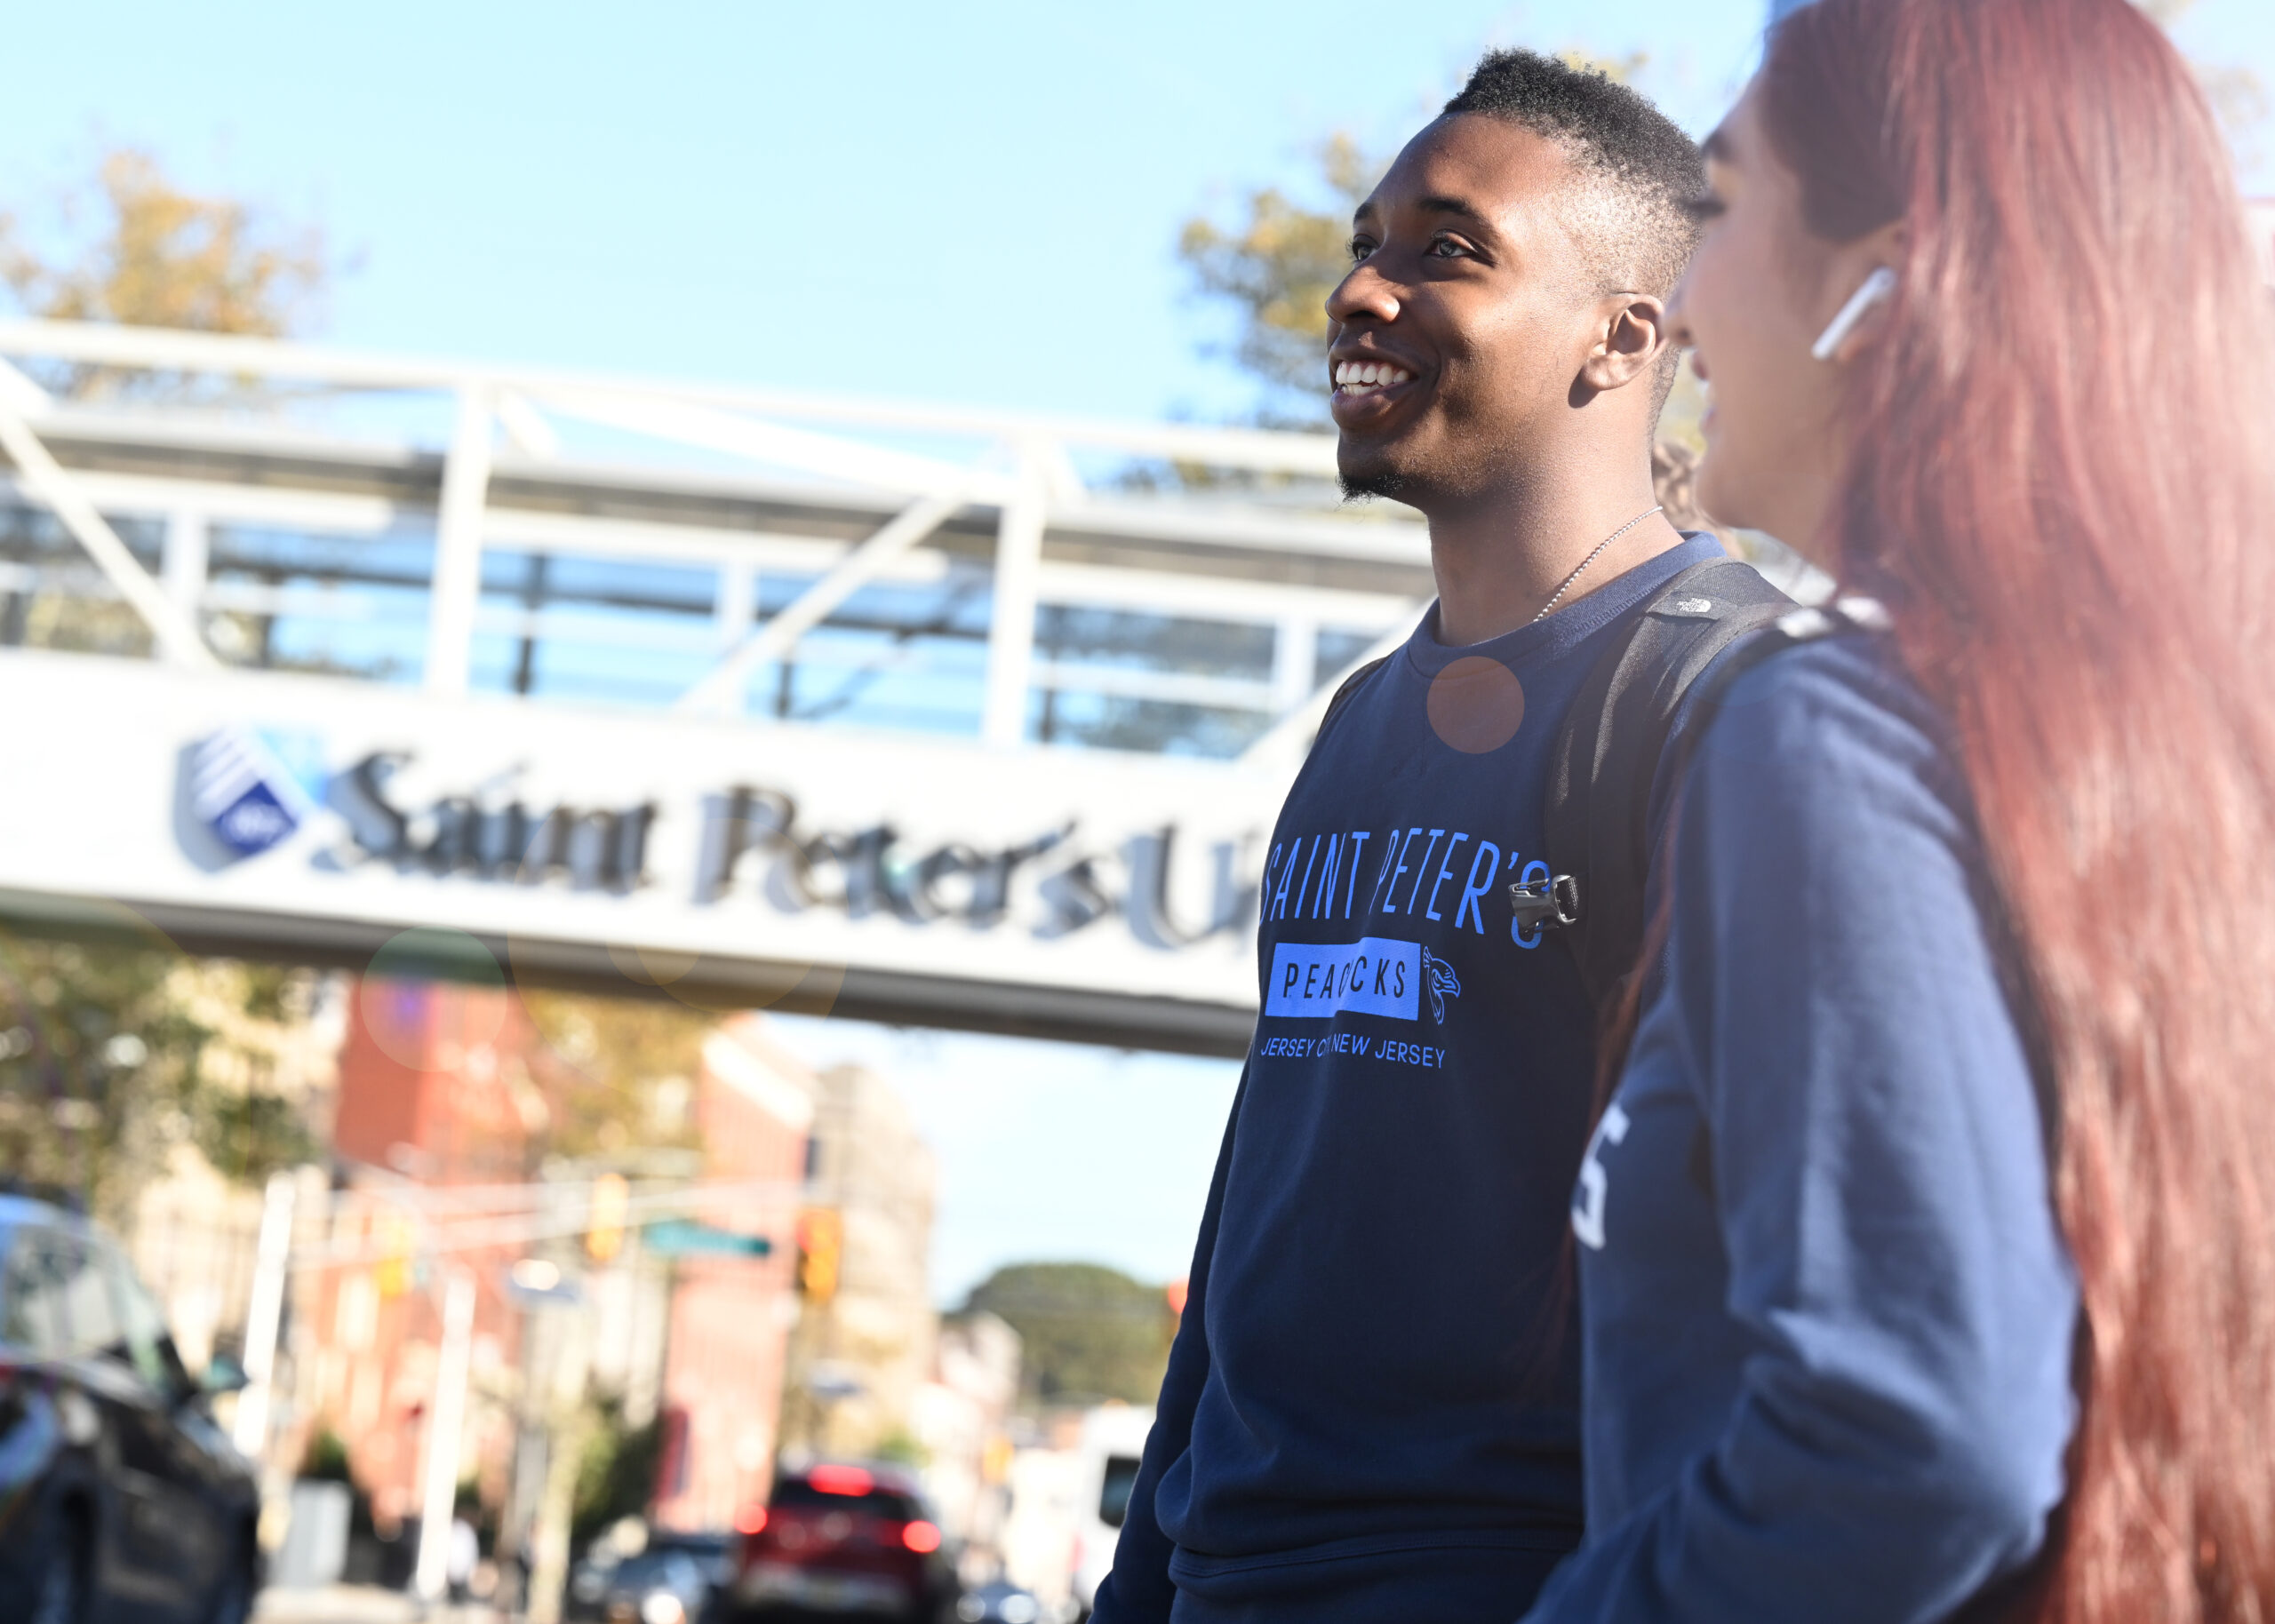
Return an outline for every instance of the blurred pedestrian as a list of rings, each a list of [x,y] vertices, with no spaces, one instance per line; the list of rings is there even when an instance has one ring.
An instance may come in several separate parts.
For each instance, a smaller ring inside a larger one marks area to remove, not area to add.
[[[470,1594],[470,1586],[481,1558],[478,1532],[473,1524],[463,1515],[456,1515],[451,1522],[446,1550],[446,1572],[450,1594],[454,1601],[465,1602]]]
[[[1702,182],[1696,146],[1634,92],[1556,60],[1515,51],[1489,56],[1442,115],[1410,142],[1354,218],[1352,269],[1328,304],[1335,334],[1326,370],[1345,490],[1410,505],[1429,520],[1438,601],[1403,647],[1345,686],[1284,806],[1268,852],[1258,943],[1265,1003],[1204,1215],[1185,1313],[1097,1621],[1509,1624],[1581,1531],[1576,1355],[1562,1277],[1565,1197],[1585,1142],[1594,1084],[1594,1007],[1572,956],[1513,915],[1510,884],[1548,872],[1540,857],[1553,744],[1587,676],[1677,578],[1722,556],[1712,537],[1680,535],[1653,497],[1651,442],[1675,365],[1663,309],[1695,232],[1683,206]]]
[[[1919,1624],[1956,1617],[2141,1624],[2275,1618],[2275,779],[2266,638],[2275,624],[2274,336],[2222,137],[2188,70],[2156,27],[2125,0],[1817,0],[1778,25],[1760,73],[1709,144],[1703,238],[1672,314],[1713,395],[1700,496],[1719,519],[1778,536],[1871,602],[1786,622],[1699,716],[1657,884],[1663,909],[1627,1058],[1597,1127],[1575,1195],[1585,1346],[1588,1540],[1544,1591],[1530,1624],[1720,1620]]]

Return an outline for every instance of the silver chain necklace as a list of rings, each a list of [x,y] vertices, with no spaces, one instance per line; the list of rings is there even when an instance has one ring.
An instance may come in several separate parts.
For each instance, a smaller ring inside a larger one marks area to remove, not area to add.
[[[1537,625],[1549,616],[1577,581],[1614,542],[1652,516],[1664,511],[1664,505],[1655,506],[1630,521],[1604,538],[1568,576],[1529,624]]]

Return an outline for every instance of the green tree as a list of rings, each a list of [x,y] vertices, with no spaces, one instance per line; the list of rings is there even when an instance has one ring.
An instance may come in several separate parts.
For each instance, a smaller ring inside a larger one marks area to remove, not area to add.
[[[700,1072],[702,1043],[717,1026],[717,1015],[672,1003],[522,990],[516,994],[546,1046],[530,1063],[532,1079],[543,1094],[547,1120],[537,1138],[539,1153],[579,1158],[606,1158],[637,1148],[690,1149],[697,1144],[691,1109],[693,1080]]]
[[[226,1178],[250,1188],[263,1183],[270,1173],[314,1160],[321,1150],[299,1103],[267,1090],[235,1091],[204,1085],[197,1090],[191,1116],[193,1141],[209,1163]]]
[[[287,223],[242,198],[194,193],[175,183],[154,153],[131,146],[103,154],[91,174],[68,186],[47,208],[43,227],[31,226],[20,211],[0,212],[0,277],[23,313],[43,319],[108,322],[279,338],[301,330],[315,311],[335,270],[320,228]],[[76,398],[122,394],[181,394],[182,378],[113,368],[77,366],[59,369],[48,381]]]
[[[173,961],[160,951],[0,935],[0,1163],[25,1183],[72,1193],[99,1212],[116,1215],[155,1168],[166,1145],[188,1132],[202,1057],[214,1033],[185,1011],[168,986]]]
[[[241,1186],[258,1187],[274,1172],[307,1163],[322,1153],[308,1112],[316,1102],[305,1093],[309,1079],[289,1082],[280,1076],[280,1061],[315,1013],[323,977],[306,968],[174,957],[165,991],[182,1015],[210,1031],[190,1091],[181,1103],[188,1140],[215,1170]]]
[[[1082,1262],[1034,1262],[1004,1266],[971,1291],[962,1311],[990,1311],[1011,1325],[1023,1339],[1023,1393],[1029,1400],[1050,1404],[1119,1399],[1136,1404],[1152,1404],[1157,1395],[1177,1321],[1162,1290],[1109,1267]]]
[[[124,1228],[139,1190],[162,1174],[173,1147],[191,1143],[227,1178],[256,1187],[275,1170],[306,1161],[316,1150],[300,1106],[275,1091],[260,1024],[280,1025],[305,1015],[308,974],[260,970],[221,960],[198,965],[164,946],[113,940],[49,941],[0,929],[0,1166],[22,1182],[73,1195],[99,1214]]]
[[[581,1549],[595,1537],[624,1517],[644,1516],[654,1495],[664,1434],[660,1415],[636,1428],[625,1420],[620,1398],[607,1394],[591,1401],[578,1467],[571,1533],[572,1548]]]
[[[1276,186],[1251,190],[1243,202],[1244,219],[1227,225],[1196,215],[1182,229],[1177,251],[1201,296],[1230,308],[1238,334],[1228,352],[1240,366],[1266,388],[1266,420],[1313,426],[1325,418],[1326,299],[1349,267],[1350,215],[1372,188],[1383,168],[1346,135],[1337,132],[1315,148],[1320,206],[1308,206]]]
[[[45,319],[93,322],[276,337],[291,331],[323,289],[330,267],[320,230],[283,227],[242,199],[192,194],[175,184],[153,153],[127,147],[103,155],[92,175],[65,195],[58,211],[65,229],[43,244],[12,214],[0,216],[0,275],[27,312]]]
[[[0,210],[0,290],[20,313],[40,319],[108,322],[267,337],[294,336],[311,324],[338,267],[318,227],[288,222],[243,198],[192,192],[177,184],[152,152],[129,146],[111,150],[38,206]],[[148,649],[148,630],[127,605],[52,591],[17,596],[0,593],[0,641],[137,655]],[[124,397],[175,402],[277,398],[274,386],[148,370],[28,361],[25,368],[42,386],[74,401]],[[0,513],[0,558],[25,562],[76,551],[51,516],[18,509]],[[217,644],[251,650],[264,647],[266,625],[259,617],[228,611],[211,617]],[[130,545],[155,551],[156,532],[143,521],[119,523]]]

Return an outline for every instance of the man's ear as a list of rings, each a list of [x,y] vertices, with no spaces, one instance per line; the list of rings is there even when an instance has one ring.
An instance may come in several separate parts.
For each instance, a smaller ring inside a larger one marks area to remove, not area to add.
[[[1670,325],[1664,301],[1656,296],[1629,292],[1610,296],[1599,308],[1599,320],[1593,344],[1583,363],[1574,391],[1575,396],[1596,394],[1620,388],[1653,373],[1670,340]]]

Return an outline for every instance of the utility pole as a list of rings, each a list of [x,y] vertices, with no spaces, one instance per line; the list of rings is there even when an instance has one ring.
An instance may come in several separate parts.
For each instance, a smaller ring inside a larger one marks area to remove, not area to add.
[[[473,1275],[462,1267],[451,1270],[444,1292],[442,1341],[428,1415],[420,1526],[414,1588],[420,1599],[431,1604],[443,1600],[448,1587],[447,1569],[470,1360],[475,1290]]]
[[[546,1472],[531,1541],[531,1574],[525,1606],[529,1624],[558,1624],[571,1561],[571,1534],[578,1474],[590,1431],[584,1402],[589,1374],[593,1340],[588,1298],[562,1316],[561,1340],[556,1346],[547,1405],[548,1444]]]
[[[290,1268],[296,1180],[290,1171],[273,1172],[266,1185],[242,1365],[248,1381],[240,1397],[233,1428],[233,1441],[239,1453],[258,1462],[265,1457],[273,1400],[275,1361],[284,1292]]]

